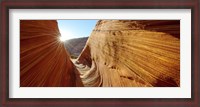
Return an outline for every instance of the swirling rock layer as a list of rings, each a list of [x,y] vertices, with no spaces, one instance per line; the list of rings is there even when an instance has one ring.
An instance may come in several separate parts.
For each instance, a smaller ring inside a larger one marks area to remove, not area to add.
[[[59,35],[60,35],[57,23],[55,20],[21,20],[20,23],[20,85],[21,87],[25,87],[29,86],[34,87],[41,86],[46,87],[50,87],[61,86],[59,87],[68,86],[82,86],[82,83],[80,79],[79,74],[77,70],[74,66],[69,57],[64,47],[64,44],[59,41]]]
[[[120,20],[100,20],[93,31],[80,55],[76,61],[73,60],[75,67],[71,61],[68,52],[64,49],[64,44],[59,41],[59,35],[60,35],[56,21],[52,20],[21,20],[20,23],[20,87],[33,86],[31,87],[42,86],[46,87],[53,86],[84,86],[108,86],[112,86],[119,87],[123,86],[127,87],[129,86],[140,87],[147,86],[151,87],[172,86],[180,86],[180,21],[172,21],[168,20],[162,21],[155,20],[151,21],[142,21]],[[82,82],[81,81],[79,75],[80,71]]]
[[[151,21],[142,21],[120,20],[100,20],[97,24],[91,35],[88,40],[84,49],[75,64],[80,72],[82,80],[85,86],[113,86],[117,87],[126,86],[134,86],[138,87],[149,86],[157,87],[168,86],[180,86],[180,25],[180,21],[172,21],[168,20],[162,21],[155,20]]]

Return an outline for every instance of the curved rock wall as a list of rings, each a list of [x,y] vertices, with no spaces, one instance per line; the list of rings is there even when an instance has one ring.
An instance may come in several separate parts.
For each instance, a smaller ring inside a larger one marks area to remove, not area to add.
[[[21,20],[20,23],[20,86],[23,87],[31,86],[32,87],[36,87],[40,86],[47,87],[53,87],[57,86],[61,87],[66,86],[82,86],[82,83],[80,79],[79,74],[78,72],[69,58],[68,54],[64,48],[64,44],[59,41],[59,37],[60,35],[57,23],[57,21],[53,20]]]
[[[158,21],[154,20],[150,21],[141,21],[119,20],[100,20],[93,31],[86,44],[77,61],[72,60],[76,66],[76,69],[71,61],[68,52],[64,49],[64,44],[59,41],[59,34],[60,36],[56,20],[21,20],[20,23],[20,86],[25,87],[29,86],[34,87],[41,86],[45,87],[66,86],[87,86],[113,86],[117,87],[126,86],[124,87],[133,86],[137,87],[150,86],[156,87],[169,86],[180,86],[180,21]],[[82,82],[81,81],[79,75],[80,71]]]
[[[139,87],[142,86],[152,86],[156,87],[169,86],[180,86],[180,26],[180,21],[144,21],[110,20],[100,20],[97,24],[91,35],[88,40],[84,49],[78,59],[75,63],[79,72],[80,70],[82,80],[85,86],[113,86],[117,87],[126,86],[124,87],[133,86]]]

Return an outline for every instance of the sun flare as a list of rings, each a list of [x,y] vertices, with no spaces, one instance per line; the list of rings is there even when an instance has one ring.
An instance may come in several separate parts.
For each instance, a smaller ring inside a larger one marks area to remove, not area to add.
[[[64,42],[65,41],[73,38],[73,36],[71,32],[67,31],[61,31],[63,30],[60,31],[61,35],[59,39],[60,39],[60,41]]]
[[[59,39],[61,40],[59,41],[65,42],[63,41],[68,40],[66,39],[62,36],[61,35]]]

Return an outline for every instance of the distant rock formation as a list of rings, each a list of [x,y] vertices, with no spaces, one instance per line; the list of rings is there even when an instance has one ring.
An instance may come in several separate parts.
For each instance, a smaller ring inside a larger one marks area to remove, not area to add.
[[[66,51],[63,43],[59,41],[59,35],[60,35],[58,27],[57,22],[56,20],[20,20],[20,86],[23,87],[61,87],[68,86],[72,87],[77,86],[83,86],[82,82],[81,82],[79,74],[77,70],[74,66],[69,57],[69,55]]]
[[[80,71],[82,80],[85,86],[94,86],[115,87],[119,87],[123,86],[128,87],[132,86],[135,87],[146,87],[144,86],[153,87],[173,87],[180,86],[180,20],[163,20],[165,21],[159,20],[141,21],[137,20],[133,21],[129,20],[99,20],[96,26],[88,40],[86,45],[84,49],[79,57],[75,62],[76,68]]]
[[[83,49],[88,39],[88,37],[81,37],[83,38],[78,38],[72,39],[65,41],[64,45],[65,43],[65,46],[66,50],[67,49],[71,56],[72,57],[78,58],[77,57],[79,56]]]

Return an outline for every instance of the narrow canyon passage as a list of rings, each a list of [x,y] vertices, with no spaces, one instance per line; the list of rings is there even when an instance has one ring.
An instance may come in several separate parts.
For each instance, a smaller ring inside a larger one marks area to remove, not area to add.
[[[84,48],[76,59],[70,59],[71,56],[69,51],[65,47],[63,42],[59,41],[60,34],[56,20],[42,21],[21,20],[20,25],[20,86],[25,87],[29,86],[36,87],[79,87],[83,86],[90,87],[176,87],[180,86],[180,20],[155,20],[151,21],[117,20],[102,20],[98,21],[87,41]]]
[[[87,85],[87,80],[84,79],[84,77],[89,71],[90,73],[90,71],[92,68],[88,66],[83,64],[79,64],[77,60],[78,59],[71,59],[74,64],[79,72],[80,76],[80,77],[82,80],[83,85],[85,86],[89,86],[91,85]]]

